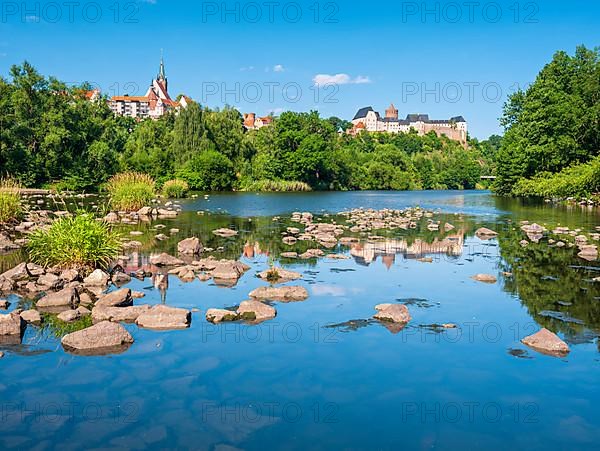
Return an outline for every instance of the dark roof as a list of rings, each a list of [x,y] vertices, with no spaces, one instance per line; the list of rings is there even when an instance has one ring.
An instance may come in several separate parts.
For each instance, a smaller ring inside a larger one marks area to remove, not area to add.
[[[457,117],[453,117],[449,120],[452,122],[457,122],[455,123],[462,122],[466,122],[466,121],[463,116],[455,116]]]
[[[429,116],[426,114],[408,114],[406,118],[407,121],[412,122],[419,122],[417,121],[425,122],[429,122]]]
[[[359,109],[354,118],[352,119],[354,120],[361,119],[366,117],[368,112],[373,111],[373,108],[371,107],[365,107],[360,109]]]

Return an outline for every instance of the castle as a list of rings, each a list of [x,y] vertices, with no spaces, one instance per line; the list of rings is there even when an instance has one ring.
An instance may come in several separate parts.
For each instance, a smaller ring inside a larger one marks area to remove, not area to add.
[[[419,135],[424,135],[432,131],[436,132],[439,135],[445,135],[450,139],[458,141],[465,147],[467,143],[467,121],[461,116],[454,117],[447,120],[431,120],[427,114],[408,114],[405,119],[399,119],[398,111],[392,103],[386,111],[384,119],[371,107],[361,108],[354,117],[352,121],[353,127],[347,131],[348,134],[355,135],[363,131],[372,132],[403,133],[407,133],[412,129],[416,130]]]
[[[156,78],[152,82],[145,96],[113,96],[109,101],[110,108],[115,114],[125,116],[142,119],[147,118],[151,118],[156,119],[164,115],[169,111],[187,107],[192,99],[183,95],[179,101],[172,100],[168,92],[168,81],[166,76],[163,58],[161,57],[159,73]]]

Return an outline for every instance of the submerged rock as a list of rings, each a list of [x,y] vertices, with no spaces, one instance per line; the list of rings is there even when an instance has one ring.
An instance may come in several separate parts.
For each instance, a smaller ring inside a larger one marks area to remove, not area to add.
[[[206,317],[207,321],[214,323],[218,323],[225,322],[234,321],[238,319],[238,315],[236,312],[223,309],[216,309],[212,308],[206,311]]]
[[[498,236],[498,233],[488,228],[482,227],[484,228],[479,228],[475,233],[475,235],[479,238],[483,240],[488,240],[497,236]]]
[[[82,330],[69,334],[62,338],[61,342],[63,347],[66,351],[81,355],[99,355],[124,352],[134,341],[133,338],[125,328],[119,324],[105,321]]]
[[[241,319],[251,321],[260,322],[268,320],[275,318],[277,313],[275,308],[261,302],[249,300],[250,301],[243,301],[237,309],[237,313]]]
[[[223,237],[232,237],[237,235],[238,233],[237,231],[225,228],[219,228],[221,229],[214,230],[212,233],[218,236]]]
[[[191,322],[191,312],[187,310],[179,308],[171,307],[164,305],[156,305],[147,311],[140,314],[136,321],[137,325],[144,328],[159,330],[180,329],[184,329],[189,327]]]
[[[284,302],[290,302],[303,301],[307,299],[309,295],[307,290],[303,287],[299,286],[286,286],[284,287],[260,287],[252,291],[249,295],[252,298],[256,299],[277,301]]]
[[[10,302],[6,300],[0,300],[0,310],[7,310],[9,308],[10,304]]]
[[[494,284],[497,282],[497,278],[495,276],[488,274],[478,274],[472,277],[472,279],[476,281],[490,284]]]
[[[408,323],[412,319],[409,312],[408,308],[404,305],[400,304],[381,304],[374,307],[379,312],[373,317],[381,321],[396,323]]]
[[[554,356],[566,356],[570,351],[570,347],[555,334],[545,328],[543,328],[538,332],[521,340],[522,343],[543,354]]]

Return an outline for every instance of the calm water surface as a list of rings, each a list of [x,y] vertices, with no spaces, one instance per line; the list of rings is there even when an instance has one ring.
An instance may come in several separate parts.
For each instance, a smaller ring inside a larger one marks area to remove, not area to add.
[[[59,332],[51,324],[40,330],[29,326],[20,346],[0,346],[6,355],[0,362],[0,446],[5,449],[201,449],[205,450],[322,449],[597,449],[600,438],[600,286],[590,280],[600,275],[600,264],[577,259],[575,250],[550,248],[546,243],[522,248],[519,220],[545,223],[549,229],[559,224],[592,232],[600,223],[599,210],[545,206],[498,199],[486,192],[440,192],[394,193],[366,192],[359,193],[219,194],[183,202],[183,213],[176,219],[124,229],[145,231],[142,250],[131,255],[128,271],[145,266],[150,252],[174,251],[179,240],[196,234],[220,258],[239,258],[253,268],[229,289],[206,282],[183,283],[172,275],[167,290],[156,290],[149,279],[128,285],[147,294],[141,302],[195,309],[190,330],[159,333],[127,326],[136,341],[125,354],[100,357],[76,357],[62,351]],[[441,219],[457,226],[450,234],[420,230],[382,232],[386,241],[332,249],[352,256],[351,260],[279,260],[281,251],[303,251],[316,244],[284,245],[280,240],[294,210],[324,215],[359,207],[400,209],[417,205],[442,213]],[[253,275],[267,268],[272,260],[301,273],[310,298],[300,303],[275,303],[278,318],[260,325],[228,324],[216,326],[205,322],[206,309],[236,306],[255,288],[264,284]],[[565,358],[544,356],[521,345],[520,339],[537,331],[546,326],[567,341],[573,351]],[[405,303],[414,319],[399,333],[370,320],[379,303]],[[420,256],[406,251],[418,238],[430,244],[451,236],[460,245],[453,251],[438,253],[433,245]],[[179,228],[181,232],[164,242],[154,241],[156,223]],[[497,240],[482,241],[472,235],[482,225],[501,232]],[[477,283],[470,278],[477,273],[497,274],[499,282],[493,285]],[[227,226],[240,231],[238,238],[217,238],[210,231]],[[3,271],[19,260],[18,253],[0,258]],[[458,329],[441,330],[434,325],[454,322]],[[31,302],[11,297],[12,309]],[[433,264],[419,261],[423,256],[432,257]]]

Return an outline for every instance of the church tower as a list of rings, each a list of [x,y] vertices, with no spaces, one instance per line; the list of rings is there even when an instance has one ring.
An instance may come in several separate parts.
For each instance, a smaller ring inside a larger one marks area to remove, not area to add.
[[[166,77],[164,63],[163,55],[161,49],[161,56],[159,72],[157,76],[157,81],[158,81],[163,85],[164,89],[164,91],[168,91],[168,81]]]
[[[384,117],[391,119],[398,120],[398,116],[399,112],[398,111],[395,107],[393,103],[392,103],[388,109],[386,111],[386,116]]]

